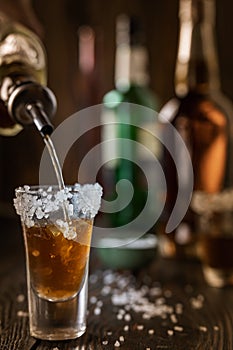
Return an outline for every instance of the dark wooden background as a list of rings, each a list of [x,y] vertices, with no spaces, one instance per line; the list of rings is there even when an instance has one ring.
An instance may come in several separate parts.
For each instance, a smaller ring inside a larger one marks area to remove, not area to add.
[[[173,95],[173,75],[177,43],[178,27],[178,0],[12,0],[0,0],[0,9],[35,30],[41,38],[47,50],[48,61],[49,85],[57,96],[58,108],[54,123],[56,127],[72,114],[85,107],[100,103],[104,93],[113,87],[114,49],[115,43],[114,32],[116,14],[123,12],[139,15],[144,23],[150,60],[149,70],[151,79],[151,88],[159,97],[162,104]],[[181,319],[185,332],[176,333],[174,337],[168,337],[166,332],[172,325],[167,321],[163,324],[161,320],[145,322],[145,329],[139,333],[136,326],[144,322],[138,315],[131,321],[129,334],[124,334],[125,340],[122,349],[145,349],[148,345],[152,349],[189,350],[193,349],[208,350],[232,350],[233,343],[232,330],[232,289],[222,291],[208,287],[204,282],[199,265],[181,265],[168,261],[155,261],[147,270],[142,270],[137,277],[138,284],[145,276],[150,275],[152,281],[161,281],[162,291],[171,290],[174,294],[168,299],[171,304],[183,301],[185,312]],[[59,343],[40,342],[30,337],[28,329],[28,318],[16,312],[27,310],[26,298],[21,306],[17,301],[17,296],[22,293],[26,295],[23,245],[19,223],[10,219],[4,226],[1,220],[0,241],[0,254],[1,258],[0,271],[1,282],[0,287],[0,309],[1,313],[0,334],[0,346],[1,350],[56,349],[103,349],[103,340],[108,339],[108,344],[105,349],[112,349],[115,341],[122,333],[124,322],[115,319],[115,311],[107,298],[103,299],[104,305],[102,316],[96,316],[91,308],[88,326],[88,333],[78,341]],[[11,138],[0,137],[0,216],[15,216],[12,204],[14,188],[19,185],[37,183],[40,160],[44,145],[40,136],[32,127]],[[217,21],[216,30],[218,42],[220,68],[223,90],[233,101],[233,2],[229,0],[217,0]],[[80,25],[91,25],[96,33],[96,60],[95,71],[89,77],[82,75],[78,68],[77,32]],[[66,183],[75,181],[75,157],[80,157],[79,153],[74,153],[68,158],[64,170]],[[205,300],[202,310],[193,310],[190,306],[189,299],[200,294],[205,296]],[[99,296],[102,287],[101,283],[90,286],[90,296]],[[155,326],[156,334],[150,337],[146,331]],[[209,330],[205,333],[199,326],[206,326]],[[194,287],[191,292],[186,290],[187,285]],[[113,334],[108,335],[109,327]],[[213,330],[218,324],[218,331]]]
[[[151,88],[159,97],[162,105],[173,93],[173,75],[177,43],[178,27],[178,0],[116,0],[110,1],[104,0],[0,0],[0,9],[35,30],[41,38],[47,50],[48,60],[49,85],[55,93],[58,103],[58,109],[53,125],[58,125],[73,113],[85,107],[100,103],[105,92],[113,87],[114,51],[115,41],[114,37],[115,21],[116,15],[123,12],[140,16],[143,22],[147,36],[147,45],[149,52],[150,62],[149,71],[151,79]],[[38,182],[38,174],[39,164],[44,145],[39,134],[33,129],[25,130],[15,137],[9,138],[0,137],[0,214],[10,213],[7,203],[11,203],[14,188],[21,184],[32,184]],[[233,29],[233,2],[229,0],[217,0],[217,18],[216,28],[222,84],[223,91],[233,100],[233,41],[232,37]],[[95,70],[91,76],[85,76],[79,71],[77,56],[77,30],[82,25],[91,25],[96,33],[96,61]],[[79,157],[78,151],[68,159],[64,168],[65,179],[67,183],[75,181],[74,160]]]

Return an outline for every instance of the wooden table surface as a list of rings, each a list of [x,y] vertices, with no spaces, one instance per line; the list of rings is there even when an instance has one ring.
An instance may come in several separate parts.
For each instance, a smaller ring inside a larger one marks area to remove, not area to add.
[[[189,350],[195,349],[206,350],[233,350],[233,288],[219,289],[208,287],[204,281],[199,263],[187,263],[161,259],[157,255],[151,264],[135,273],[129,271],[119,272],[103,268],[96,257],[96,250],[92,248],[90,268],[88,316],[88,324],[86,333],[77,340],[53,342],[37,340],[29,335],[24,254],[24,250],[21,231],[18,220],[10,219],[0,221],[0,350],[58,350],[111,349],[144,350],[148,349]]]

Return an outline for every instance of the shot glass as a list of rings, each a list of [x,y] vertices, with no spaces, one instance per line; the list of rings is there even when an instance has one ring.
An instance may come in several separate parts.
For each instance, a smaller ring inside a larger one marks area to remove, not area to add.
[[[195,193],[193,197],[192,206],[197,215],[198,237],[198,253],[202,266],[204,277],[208,284],[213,287],[220,287],[233,286],[233,203],[233,190],[226,190],[216,194],[209,194],[201,192]]]
[[[76,184],[72,186],[66,186],[63,190],[55,186],[32,187],[26,186],[17,188],[14,203],[17,212],[20,216],[23,232],[26,256],[27,290],[28,296],[29,318],[30,334],[36,338],[48,340],[58,340],[73,339],[82,335],[86,329],[87,298],[88,288],[88,265],[93,224],[93,220],[99,209],[102,192],[101,186],[97,184],[91,185],[82,185]]]

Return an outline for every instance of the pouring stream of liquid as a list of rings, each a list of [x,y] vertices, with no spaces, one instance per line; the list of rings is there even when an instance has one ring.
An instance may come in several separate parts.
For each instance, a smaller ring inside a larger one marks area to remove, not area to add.
[[[45,135],[44,140],[45,143],[50,156],[56,176],[58,183],[59,189],[61,190],[65,188],[62,171],[57,154],[53,143],[49,135]]]
[[[45,135],[44,137],[44,141],[50,156],[51,161],[55,172],[59,188],[61,190],[65,189],[65,186],[62,171],[59,160],[57,155],[56,150],[52,141],[49,135]],[[63,208],[64,216],[65,221],[68,223],[70,222],[69,217],[69,215],[65,206],[64,204]]]

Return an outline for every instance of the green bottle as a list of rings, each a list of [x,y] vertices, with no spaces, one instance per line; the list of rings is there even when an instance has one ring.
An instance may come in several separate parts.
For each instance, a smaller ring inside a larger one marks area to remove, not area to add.
[[[150,152],[157,156],[159,152],[159,145],[157,139],[147,130],[152,130],[156,127],[155,112],[158,107],[158,102],[156,96],[149,88],[149,76],[147,71],[148,59],[148,55],[140,22],[135,18],[131,18],[126,15],[121,15],[117,18],[116,25],[115,82],[115,89],[107,93],[103,98],[102,129],[101,137],[103,142],[110,142],[103,145],[102,158],[102,171],[105,193],[105,199],[109,201],[115,201],[112,211],[104,215],[105,222],[108,227],[119,227],[127,224],[136,219],[144,207],[148,197],[148,189],[147,176],[151,175],[150,163],[151,159],[148,155]],[[154,207],[149,208],[153,213]],[[142,106],[148,107],[144,110]]]

